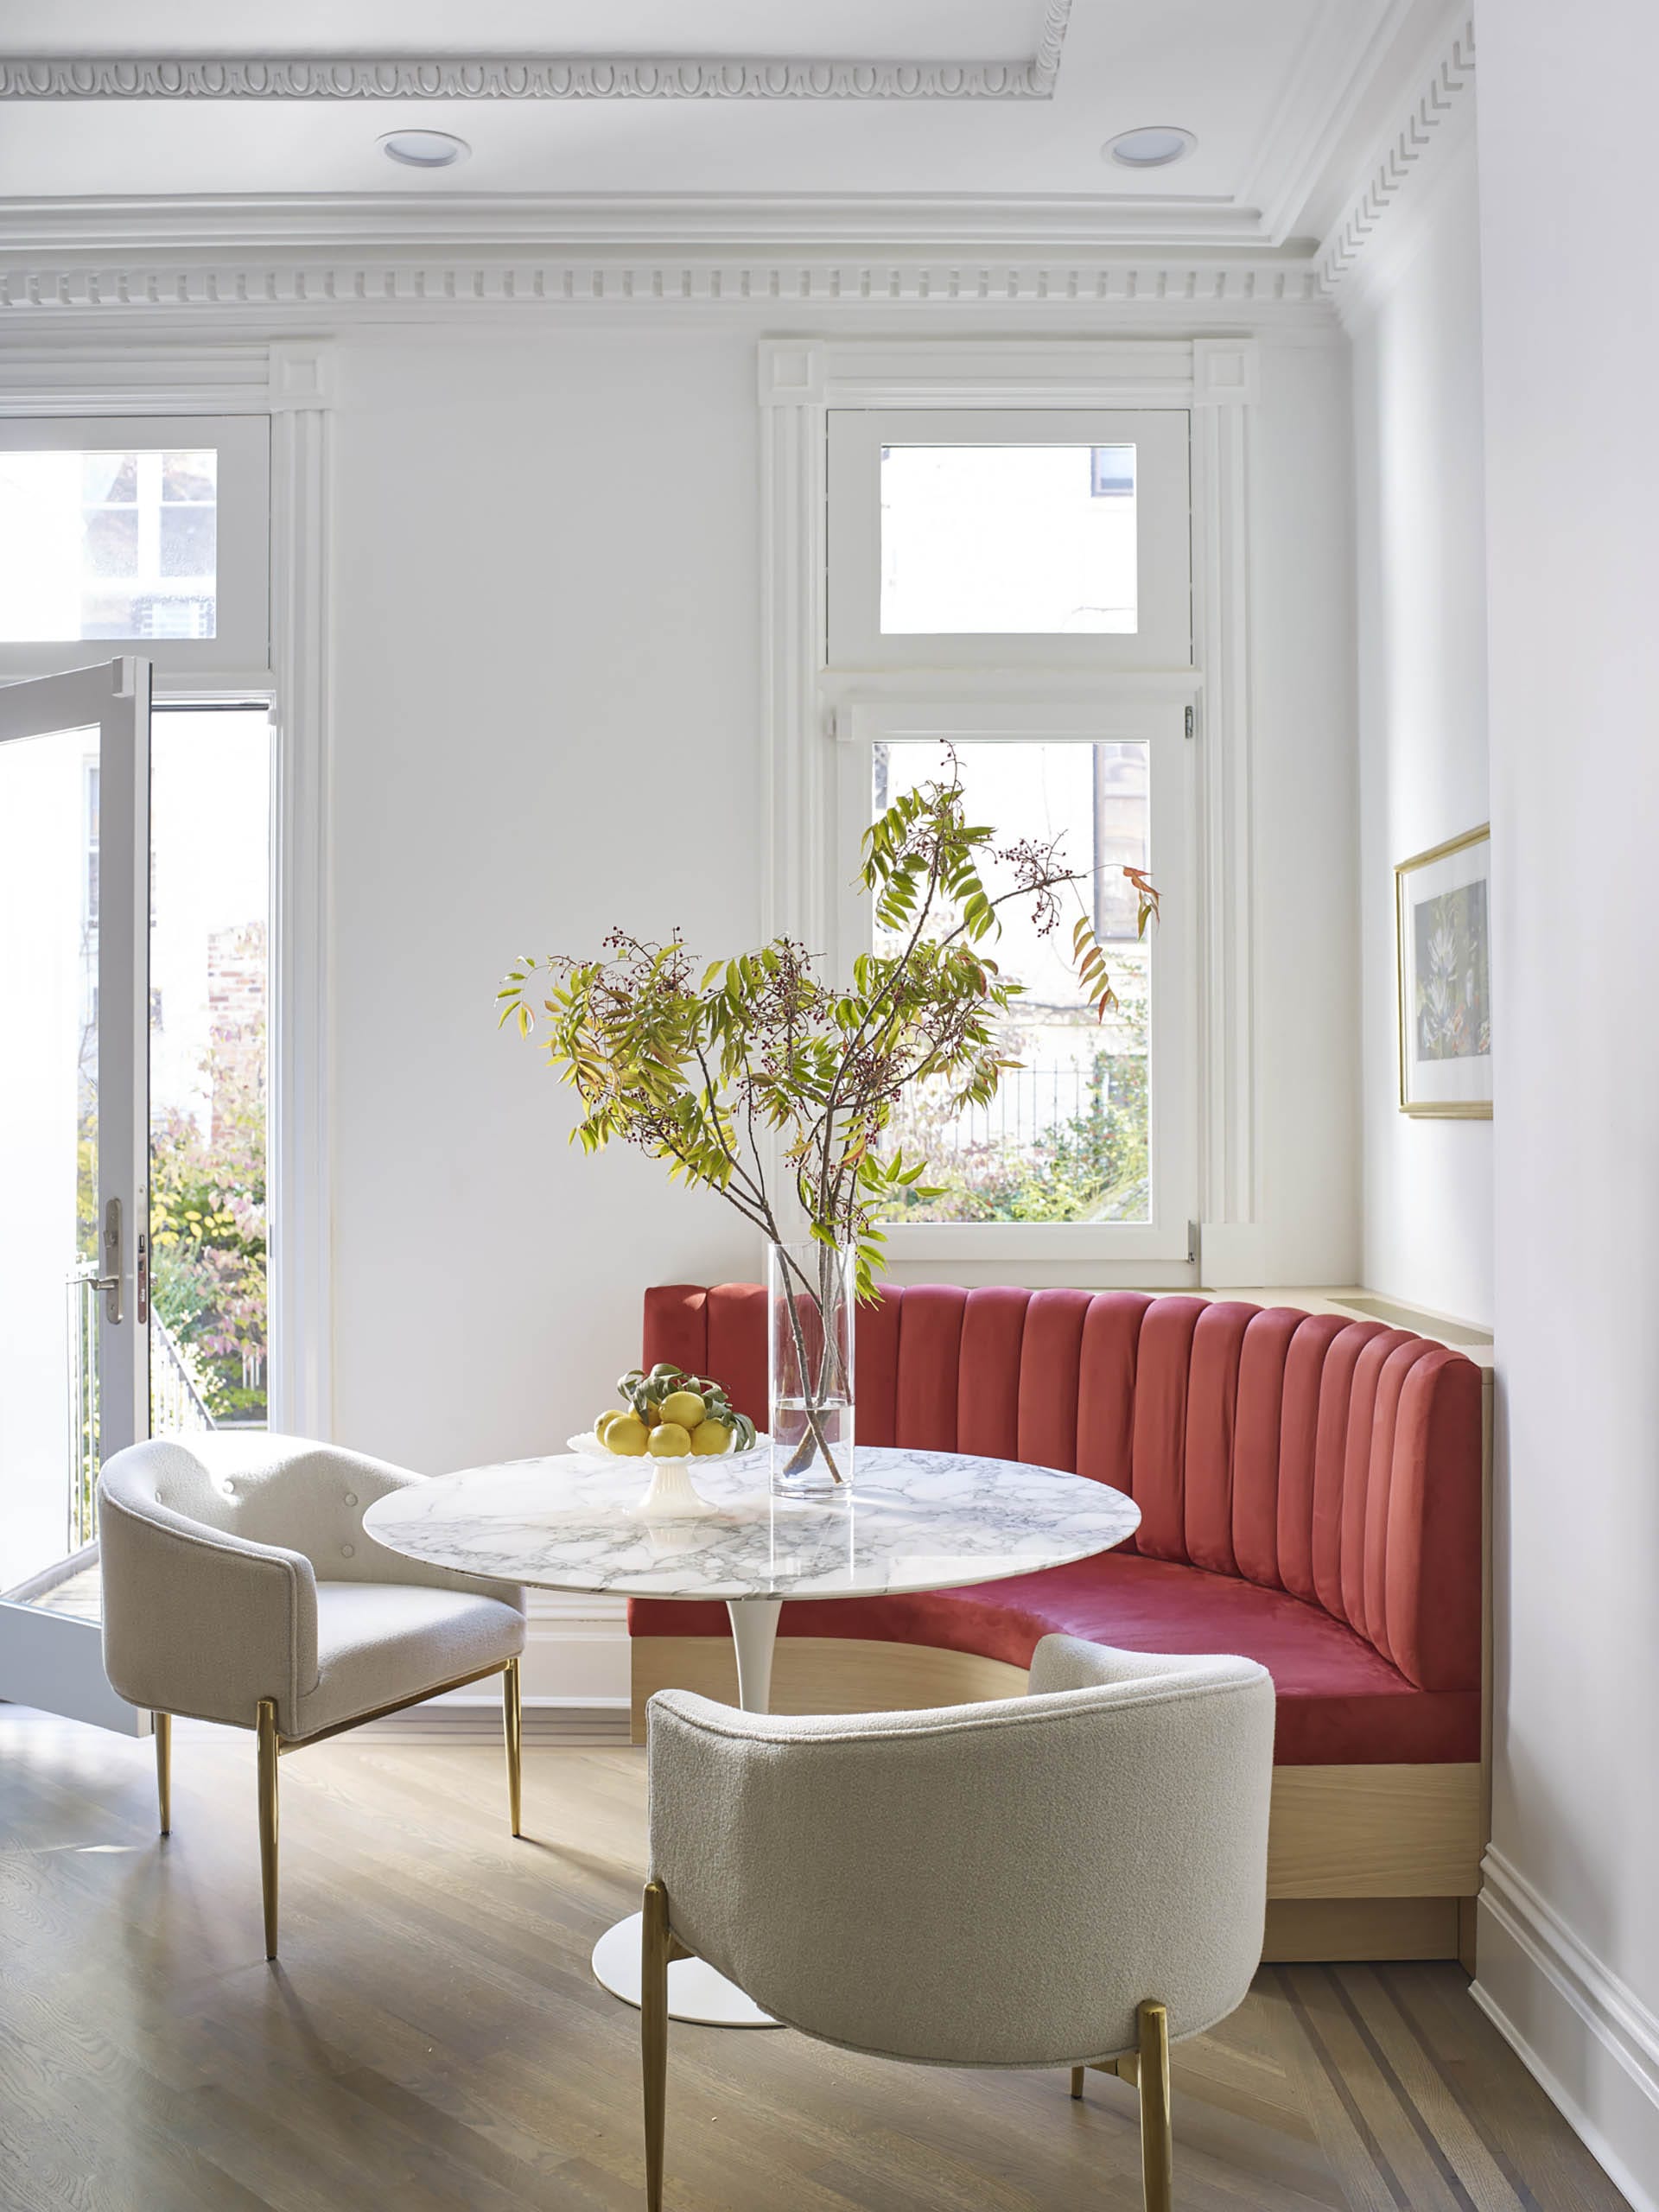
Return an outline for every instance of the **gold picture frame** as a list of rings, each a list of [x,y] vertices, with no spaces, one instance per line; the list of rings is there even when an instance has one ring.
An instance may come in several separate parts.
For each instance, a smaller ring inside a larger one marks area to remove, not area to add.
[[[1427,1118],[1485,1119],[1491,1118],[1490,823],[1401,861],[1395,870],[1399,1109],[1409,1116]]]

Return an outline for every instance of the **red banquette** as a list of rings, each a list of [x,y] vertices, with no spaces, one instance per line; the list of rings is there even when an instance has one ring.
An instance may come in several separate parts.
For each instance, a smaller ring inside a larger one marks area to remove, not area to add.
[[[1484,1373],[1442,1343],[1370,1319],[1173,1294],[924,1286],[892,1289],[857,1319],[857,1440],[981,1453],[1078,1472],[1132,1494],[1142,1515],[1133,1542],[1091,1560],[978,1587],[875,1599],[800,1601],[784,1607],[772,1702],[781,1711],[875,1709],[1014,1694],[1040,1637],[1058,1630],[1136,1650],[1245,1653],[1269,1669],[1279,1698],[1268,1955],[1281,1957],[1468,1956],[1484,1839]],[[762,1421],[766,1398],[765,1297],[759,1286],[659,1286],[646,1292],[643,1357],[718,1376],[742,1410]],[[636,1599],[630,1606],[636,1726],[649,1694],[671,1685],[733,1695],[734,1671],[724,1606]]]

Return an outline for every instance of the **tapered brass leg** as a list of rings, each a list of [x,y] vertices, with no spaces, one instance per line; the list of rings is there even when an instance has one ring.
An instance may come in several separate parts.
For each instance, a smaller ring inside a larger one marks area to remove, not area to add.
[[[170,1834],[171,1715],[159,1712],[153,1714],[160,1834],[164,1836]]]
[[[647,2201],[648,2212],[661,2212],[664,2144],[668,2013],[668,1968],[671,1954],[668,1897],[663,1884],[654,1881],[645,1885],[643,1903],[641,2005],[641,2041]]]
[[[277,1955],[278,1853],[278,1738],[276,1702],[271,1700],[260,1700],[257,1706],[258,1817],[266,1958],[273,1961]]]
[[[1075,2066],[1071,2070],[1071,2095],[1073,2100],[1081,2100],[1084,2094],[1085,2069],[1082,2066]]]
[[[1173,2212],[1173,2150],[1168,2024],[1165,2005],[1148,2000],[1138,2007],[1139,2041],[1138,2068],[1145,2212]]]
[[[522,1735],[520,1661],[516,1656],[508,1662],[504,1671],[504,1722],[512,1836],[521,1836],[521,1778]]]

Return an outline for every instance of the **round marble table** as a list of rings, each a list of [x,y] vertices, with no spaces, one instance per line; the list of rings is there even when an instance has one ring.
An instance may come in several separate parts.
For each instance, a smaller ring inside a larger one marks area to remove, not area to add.
[[[651,1478],[644,1463],[603,1465],[563,1454],[470,1470],[391,1491],[367,1509],[364,1528],[386,1548],[427,1563],[527,1586],[675,1599],[725,1600],[732,1623],[742,1707],[766,1712],[780,1607],[788,1599],[859,1597],[963,1586],[1054,1567],[1109,1550],[1135,1532],[1140,1512],[1128,1497],[1090,1479],[1001,1459],[890,1447],[858,1447],[855,1485],[823,1503],[771,1497],[765,1448],[735,1461],[697,1463],[692,1479],[709,1510],[703,1518],[645,1522],[632,1514]],[[701,1961],[680,1961],[670,1967],[671,2017],[710,2024],[761,2027],[777,2024]],[[639,1915],[607,1931],[594,1952],[594,1974],[607,1990],[638,2005],[640,1967]]]

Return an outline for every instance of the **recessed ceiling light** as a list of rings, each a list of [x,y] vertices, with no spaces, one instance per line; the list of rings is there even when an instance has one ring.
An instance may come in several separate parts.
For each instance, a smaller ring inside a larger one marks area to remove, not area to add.
[[[1150,168],[1169,165],[1184,157],[1197,146],[1196,136],[1191,131],[1178,126],[1144,126],[1124,131],[1109,140],[1102,149],[1103,157],[1133,168]]]
[[[387,133],[378,141],[388,158],[402,165],[425,169],[447,168],[467,159],[471,150],[468,143],[451,134],[427,130],[413,129]]]

